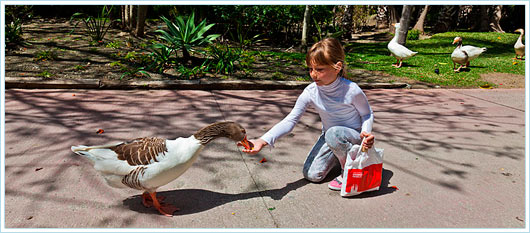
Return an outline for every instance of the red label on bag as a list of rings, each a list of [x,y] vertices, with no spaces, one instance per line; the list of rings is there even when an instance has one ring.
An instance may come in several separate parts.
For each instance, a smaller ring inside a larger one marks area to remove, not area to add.
[[[362,169],[348,169],[348,175],[347,179],[346,188],[345,187],[346,192],[351,192],[353,187],[353,189],[358,192],[361,192],[380,186],[382,178],[382,163],[378,164],[374,164],[369,166]]]

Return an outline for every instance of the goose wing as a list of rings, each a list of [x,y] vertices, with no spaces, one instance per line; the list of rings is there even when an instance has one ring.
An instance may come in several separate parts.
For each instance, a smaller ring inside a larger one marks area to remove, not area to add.
[[[390,41],[387,47],[393,55],[398,57],[401,58],[407,58],[412,56],[416,54],[418,52],[414,52],[402,45],[394,41]]]
[[[461,49],[466,52],[469,57],[469,60],[475,59],[476,58],[488,49],[484,48],[486,47],[482,48],[481,48],[469,45],[465,45],[467,46],[462,46],[462,48]]]
[[[456,47],[458,48],[455,48],[451,55],[452,60],[456,63],[463,64],[465,64],[467,61],[469,57],[466,51],[461,49],[461,47]]]

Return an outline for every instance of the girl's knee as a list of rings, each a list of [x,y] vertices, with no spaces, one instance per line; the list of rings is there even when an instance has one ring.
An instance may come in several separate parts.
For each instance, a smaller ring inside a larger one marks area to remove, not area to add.
[[[325,177],[322,173],[323,172],[304,172],[304,174],[303,174],[305,179],[311,182],[317,183],[322,181]]]
[[[335,148],[339,146],[340,144],[344,144],[345,143],[342,131],[340,128],[341,127],[332,127],[328,129],[325,134],[325,140],[327,145],[331,148]]]

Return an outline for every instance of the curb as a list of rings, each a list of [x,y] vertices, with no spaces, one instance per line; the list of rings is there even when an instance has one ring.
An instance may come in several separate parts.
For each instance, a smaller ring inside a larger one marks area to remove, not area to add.
[[[35,89],[99,89],[120,90],[143,89],[175,89],[198,90],[260,90],[283,89],[302,89],[312,82],[304,81],[289,81],[255,80],[161,80],[139,81],[107,81],[96,79],[70,80],[59,80],[40,78],[25,78],[5,77],[5,88],[12,88]],[[406,88],[411,86],[405,83],[356,83],[363,89],[387,89]]]

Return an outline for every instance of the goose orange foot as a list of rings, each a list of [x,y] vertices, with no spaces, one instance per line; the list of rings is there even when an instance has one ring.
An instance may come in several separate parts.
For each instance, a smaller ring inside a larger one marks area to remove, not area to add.
[[[153,206],[153,200],[147,191],[142,194],[142,203],[144,207],[148,208]],[[156,195],[159,202],[159,203],[163,203],[164,199],[165,201],[165,196]]]
[[[151,203],[149,203],[149,199],[144,200],[142,201],[144,205],[145,206],[151,204],[163,215],[170,217],[172,217],[174,212],[180,210],[180,209],[172,205],[168,204],[161,204],[156,196],[156,192],[152,192],[154,193],[148,193],[150,197]],[[143,196],[144,199],[147,196],[145,192],[142,196]]]

